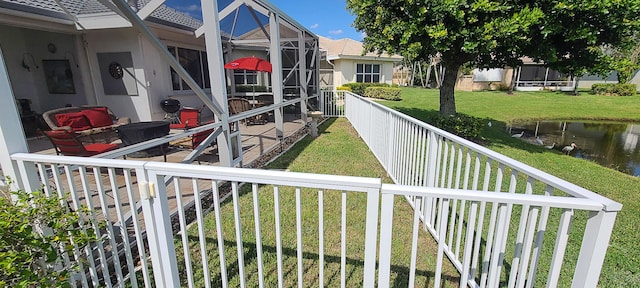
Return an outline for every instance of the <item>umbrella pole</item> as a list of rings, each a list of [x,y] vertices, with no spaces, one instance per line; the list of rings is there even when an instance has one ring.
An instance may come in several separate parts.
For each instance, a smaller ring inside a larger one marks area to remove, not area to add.
[[[255,85],[252,85],[252,97],[253,101],[252,104],[252,108],[255,109],[256,100],[255,99]]]

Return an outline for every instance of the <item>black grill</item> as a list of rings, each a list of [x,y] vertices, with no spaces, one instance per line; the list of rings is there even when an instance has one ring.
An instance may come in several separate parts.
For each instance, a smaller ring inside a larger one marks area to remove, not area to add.
[[[175,113],[179,111],[181,106],[181,104],[179,100],[169,98],[169,99],[162,100],[160,104],[163,111],[167,113]]]

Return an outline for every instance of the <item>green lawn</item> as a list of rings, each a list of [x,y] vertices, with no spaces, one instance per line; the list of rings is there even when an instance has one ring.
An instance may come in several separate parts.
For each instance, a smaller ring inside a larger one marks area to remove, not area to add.
[[[383,178],[383,182],[392,183],[386,173],[346,119],[330,119],[319,126],[320,136],[314,139],[308,136],[296,144],[293,148],[270,164],[267,169],[286,169],[290,171]],[[366,195],[350,193],[347,200],[347,240],[346,281],[347,287],[358,287],[362,285],[364,250],[364,221],[366,214]],[[396,287],[407,287],[410,262],[412,210],[403,197],[396,197],[395,201],[391,272],[391,286]],[[336,287],[340,285],[340,227],[341,191],[324,191],[325,247],[325,287]],[[318,190],[302,189],[302,195],[304,287],[318,286]],[[280,192],[284,273],[284,287],[297,286],[297,265],[295,195],[292,187],[283,187]],[[275,287],[277,281],[273,186],[261,186],[259,190],[259,197],[265,268],[265,287]],[[243,247],[248,287],[257,287],[258,280],[252,193],[250,185],[243,185],[239,199],[242,223]],[[416,275],[416,287],[433,287],[437,246],[430,235],[420,229]],[[221,207],[223,231],[230,287],[239,286],[237,251],[231,198],[226,200]],[[221,287],[216,228],[214,213],[205,216],[205,231],[212,287]],[[200,251],[197,224],[188,229],[189,247],[194,270],[194,282],[197,287],[203,286],[204,281]],[[445,261],[442,283],[444,287],[457,287],[460,275],[449,262]],[[186,274],[180,237],[178,235],[175,240],[180,272]]]
[[[548,92],[516,92],[513,96],[502,92],[456,92],[457,111],[493,122],[491,127],[485,126],[482,135],[488,148],[496,151],[556,176],[622,203],[624,207],[618,216],[606,258],[599,285],[603,287],[640,287],[640,229],[636,228],[640,220],[640,177],[634,177],[584,160],[566,156],[510,137],[505,131],[505,124],[525,120],[562,119],[586,119],[631,120],[640,122],[640,96],[623,97],[597,96],[584,92],[577,96],[562,93]],[[403,100],[398,102],[388,101],[380,101],[380,103],[422,120],[427,120],[429,116],[437,114],[439,104],[438,91],[433,89],[403,88]],[[578,220],[576,224],[584,222]]]
[[[590,95],[586,93],[576,96],[550,92],[506,94],[501,92],[457,92],[458,111],[493,122],[491,127],[485,126],[482,135],[489,148],[622,203],[624,207],[617,220],[600,281],[600,287],[640,287],[640,230],[635,228],[640,219],[640,207],[638,197],[640,178],[627,175],[584,160],[568,157],[510,137],[505,131],[505,125],[510,122],[529,119],[581,119],[640,120],[640,97],[610,97]],[[385,172],[345,119],[331,119],[320,126],[321,136],[315,139],[305,138],[284,155],[269,165],[268,169],[286,169],[292,171],[382,178],[384,182],[390,182]],[[325,191],[325,286],[334,287],[340,282],[340,238],[339,234],[340,208],[340,193],[336,191]],[[392,275],[392,286],[406,287],[409,263],[411,209],[402,198],[396,198],[394,217]],[[361,286],[364,230],[361,224],[365,213],[364,195],[353,195],[348,199],[348,236],[350,244],[347,248],[347,286]],[[318,264],[317,191],[302,190],[303,205],[305,286],[317,286]],[[282,209],[285,283],[286,287],[296,285],[296,260],[294,194],[292,189],[283,189],[280,198]],[[260,204],[267,288],[276,284],[275,240],[272,187],[260,187]],[[242,214],[245,262],[249,288],[257,285],[257,271],[251,188],[246,186],[241,189],[240,203]],[[422,120],[438,112],[438,91],[412,88],[403,88],[403,102],[381,101],[381,103]],[[232,287],[239,284],[231,200],[227,199],[221,208],[228,271]],[[418,287],[432,286],[436,245],[429,235],[421,231],[416,283]],[[210,271],[214,287],[220,284],[215,225],[216,220],[212,213],[206,217],[205,226]],[[203,278],[199,254],[198,230],[194,224],[188,231],[196,285],[202,285]],[[445,260],[444,287],[456,286],[459,273]],[[584,213],[578,213],[574,225],[584,225]],[[568,276],[573,274],[571,265],[565,265],[562,274]],[[177,237],[176,244],[178,255],[182,255],[182,245]],[[567,257],[575,259],[577,250],[567,250]],[[546,243],[553,243],[555,231],[550,231]],[[560,287],[569,285],[570,279],[563,278]],[[539,277],[536,285],[544,285],[543,278]],[[582,235],[578,226],[572,233]]]

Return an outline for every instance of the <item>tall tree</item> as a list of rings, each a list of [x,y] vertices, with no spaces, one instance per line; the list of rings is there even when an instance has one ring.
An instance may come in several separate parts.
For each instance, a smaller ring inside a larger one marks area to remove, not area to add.
[[[353,27],[366,33],[364,44],[369,51],[381,51],[408,56],[413,59],[426,59],[430,56],[440,53],[442,64],[445,69],[444,81],[440,89],[440,115],[452,115],[456,114],[454,89],[459,68],[465,64],[480,68],[501,68],[507,66],[516,67],[521,64],[520,58],[525,55],[543,62],[553,68],[572,75],[579,75],[604,63],[600,47],[609,44],[615,45],[637,25],[638,0],[577,0],[565,2],[554,1],[508,0],[497,1],[485,0],[428,0],[424,1],[408,0],[404,1],[390,0],[347,0],[347,7],[356,17]]]
[[[610,48],[605,48],[605,53],[611,56],[613,69],[617,72],[617,78],[619,83],[629,83],[638,69],[640,69],[640,32],[639,32],[619,46]]]

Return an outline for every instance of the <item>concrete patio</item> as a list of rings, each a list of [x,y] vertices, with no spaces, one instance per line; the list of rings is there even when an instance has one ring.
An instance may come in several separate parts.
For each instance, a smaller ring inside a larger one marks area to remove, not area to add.
[[[270,150],[277,147],[280,143],[276,136],[276,128],[274,122],[268,122],[265,124],[245,125],[241,123],[240,128],[242,138],[243,160],[243,166],[250,166],[256,159]],[[28,140],[29,152],[34,153],[50,155],[55,155],[56,153],[51,142],[44,136],[31,138]],[[284,140],[306,126],[298,114],[285,114],[284,119]],[[216,145],[205,150],[192,164],[219,166],[219,162]],[[167,155],[167,162],[174,163],[179,163],[193,150],[177,145],[171,145]],[[163,155],[146,158],[140,158],[128,157],[126,159],[146,161],[154,161],[163,162]],[[182,130],[171,130],[169,134],[178,134]],[[119,139],[112,143],[120,143]]]

